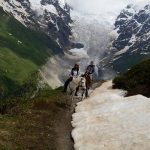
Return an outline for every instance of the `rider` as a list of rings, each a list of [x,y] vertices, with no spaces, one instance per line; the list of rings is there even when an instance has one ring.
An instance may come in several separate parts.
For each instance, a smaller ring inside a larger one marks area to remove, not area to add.
[[[67,90],[67,88],[69,84],[73,79],[73,77],[78,77],[80,75],[79,64],[75,64],[73,68],[72,67],[71,72],[69,76],[70,76],[67,80],[64,85],[64,89],[63,92],[66,92]]]
[[[88,92],[89,88],[91,87],[93,78],[93,74],[95,71],[95,66],[93,60],[92,62],[91,60],[90,65],[87,66],[89,67],[87,67],[84,75],[86,79],[86,97],[89,97]]]
[[[95,71],[95,66],[93,61],[91,61],[90,64],[86,69],[85,74],[89,75],[91,79],[92,81],[93,79],[93,74]]]

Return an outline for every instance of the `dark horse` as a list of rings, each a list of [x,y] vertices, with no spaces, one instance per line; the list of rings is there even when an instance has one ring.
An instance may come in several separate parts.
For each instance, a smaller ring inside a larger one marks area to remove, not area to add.
[[[86,92],[85,96],[88,97],[89,97],[89,93],[88,92],[92,85],[92,81],[90,75],[86,73],[82,76],[84,76],[86,80]]]

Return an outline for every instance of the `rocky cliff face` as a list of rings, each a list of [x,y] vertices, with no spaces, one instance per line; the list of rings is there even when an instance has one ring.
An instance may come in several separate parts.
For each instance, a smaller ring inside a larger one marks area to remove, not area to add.
[[[146,5],[143,9],[137,10],[132,5],[128,5],[126,9],[121,12],[117,19],[115,23],[115,26],[119,35],[117,39],[113,42],[113,47],[117,49],[118,50],[128,49],[131,53],[132,52],[136,51],[136,53],[138,52],[147,53],[150,47],[150,5]]]
[[[121,11],[115,22],[115,31],[117,32],[117,36],[115,40],[113,41],[112,46],[112,47],[108,53],[106,53],[106,57],[102,60],[102,64],[108,64],[104,66],[107,66],[111,67],[114,69],[120,72],[128,69],[133,65],[134,65],[142,60],[147,58],[150,57],[150,5],[146,5],[144,8],[140,8],[132,5],[128,5],[125,9]]]

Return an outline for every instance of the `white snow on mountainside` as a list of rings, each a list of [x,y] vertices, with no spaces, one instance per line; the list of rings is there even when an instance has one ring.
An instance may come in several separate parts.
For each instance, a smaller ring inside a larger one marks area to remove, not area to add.
[[[58,15],[56,8],[52,5],[41,5],[40,0],[34,1],[35,0],[30,0],[31,6],[32,9],[36,11],[37,11],[38,14],[41,15],[43,14],[45,10],[49,11],[57,15]]]
[[[107,61],[104,61],[104,67],[113,67],[118,72],[123,72],[127,70],[144,59],[149,58],[150,48],[150,23],[149,25],[150,19],[150,5],[146,4],[144,7],[136,5],[128,5],[126,8],[121,11],[117,18],[115,22],[115,31],[116,29],[118,35],[113,42],[109,52],[105,57]],[[131,63],[134,62],[133,64]]]
[[[41,5],[41,0],[29,0],[31,4],[31,8],[32,6],[33,10],[37,10],[39,14],[44,14],[42,13],[46,10],[55,14],[58,15],[58,13],[55,7],[52,5],[46,4],[48,5]],[[58,0],[59,4],[59,7],[60,5],[63,9],[65,5],[66,4],[64,0]],[[53,0],[55,1],[57,0]]]
[[[130,97],[124,97],[125,92],[121,90],[115,90],[111,88],[112,84],[110,81],[104,83],[101,87],[97,88],[91,95],[90,98],[78,103],[75,112],[73,116],[72,126],[74,127],[72,134],[75,144],[75,150],[130,150],[128,149],[137,150],[149,150],[150,148],[150,107],[150,98],[147,98],[141,95],[138,95]]]
[[[44,15],[45,11],[46,11],[56,14],[54,15],[59,15],[57,10],[56,9],[53,4],[46,4],[42,5],[41,2],[41,0],[24,0],[20,2],[21,1],[13,0],[6,1],[4,0],[0,0],[0,6],[2,6],[5,11],[10,13],[18,20],[25,25],[25,21],[30,21],[29,19],[25,20],[25,18],[31,15],[30,13],[34,13],[30,11],[33,11],[31,10],[35,11],[39,15]],[[60,4],[59,6],[63,8],[61,9],[64,9],[65,3],[65,1],[63,0],[58,0],[59,5]],[[54,0],[55,3],[57,0]]]
[[[24,18],[23,20],[22,16],[28,16],[29,15],[27,11],[26,13],[26,9],[20,4],[22,3],[19,3],[19,2],[15,0],[11,0],[10,2],[8,1],[0,0],[0,6],[2,6],[4,10],[5,11],[9,13],[13,14],[13,16],[23,24],[25,25],[24,22]],[[23,3],[27,5],[27,7],[29,7],[29,3],[27,2]],[[15,11],[14,8],[17,7],[17,10],[16,12],[16,8]],[[19,14],[19,16],[17,12],[18,10]]]

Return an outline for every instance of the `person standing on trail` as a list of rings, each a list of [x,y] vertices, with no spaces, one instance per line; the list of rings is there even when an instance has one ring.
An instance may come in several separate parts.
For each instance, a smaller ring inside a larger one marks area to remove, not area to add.
[[[67,90],[67,88],[69,84],[73,79],[73,77],[77,77],[81,75],[80,74],[79,64],[75,64],[73,68],[72,67],[71,72],[69,76],[70,76],[67,80],[64,85],[64,89],[63,92],[66,92]]]
[[[91,79],[92,81],[93,79],[93,75],[95,71],[95,66],[93,61],[91,61],[90,64],[86,69],[85,74],[89,75]]]

